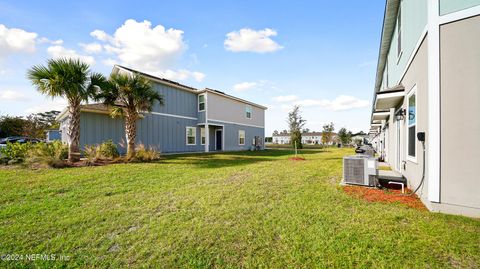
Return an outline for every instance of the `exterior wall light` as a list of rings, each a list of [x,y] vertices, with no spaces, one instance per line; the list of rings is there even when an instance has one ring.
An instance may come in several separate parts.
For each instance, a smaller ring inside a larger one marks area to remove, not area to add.
[[[401,109],[394,115],[396,116],[396,120],[399,121],[404,120],[406,115],[406,111],[405,109]]]

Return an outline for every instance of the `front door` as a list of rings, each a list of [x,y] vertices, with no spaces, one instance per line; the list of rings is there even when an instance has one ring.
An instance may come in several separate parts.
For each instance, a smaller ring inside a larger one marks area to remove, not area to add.
[[[215,149],[218,150],[222,150],[222,145],[223,141],[222,140],[223,136],[222,134],[222,130],[216,130],[215,133],[215,145],[216,145]]]

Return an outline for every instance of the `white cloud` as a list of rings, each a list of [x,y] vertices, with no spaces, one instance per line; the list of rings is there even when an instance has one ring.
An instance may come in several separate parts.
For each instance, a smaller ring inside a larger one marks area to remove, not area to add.
[[[83,49],[86,53],[91,54],[97,54],[101,52],[102,52],[102,45],[98,43],[94,42],[92,43],[85,44],[83,43],[78,44],[83,48]]]
[[[90,33],[91,36],[99,40],[106,42],[114,42],[114,39],[105,32],[101,30],[95,30]]]
[[[295,101],[299,99],[299,97],[295,95],[286,95],[284,96],[278,96],[274,98],[275,101],[283,103],[284,102],[290,102]]]
[[[24,94],[18,91],[10,90],[2,90],[4,91],[0,91],[0,101],[23,101],[28,100],[28,97]]]
[[[48,43],[52,45],[62,45],[64,41],[61,39],[55,40],[51,40],[45,37],[40,37],[42,38],[37,39],[37,41],[39,44]]]
[[[105,47],[108,52],[116,54],[121,61],[130,65],[135,68],[140,67],[145,70],[150,71],[160,68],[166,68],[175,62],[185,49],[185,45],[183,41],[183,31],[171,28],[166,30],[162,25],[158,25],[152,28],[151,22],[147,21],[139,22],[129,18],[122,26],[118,28],[112,36],[100,30],[93,31],[91,35],[99,40],[107,43]]]
[[[107,66],[110,67],[111,67],[117,63],[114,59],[110,58],[108,58],[103,60],[102,59],[102,63]]]
[[[340,111],[353,109],[357,108],[361,108],[368,107],[370,103],[368,100],[364,100],[356,98],[356,97],[345,95],[340,95],[333,100],[327,103],[326,108],[335,111]]]
[[[249,90],[254,88],[259,84],[255,82],[243,82],[234,85],[233,88],[236,91],[244,91]]]
[[[61,98],[51,99],[49,98],[44,101],[40,104],[35,106],[29,107],[29,108],[25,110],[25,114],[39,113],[42,112],[54,110],[62,111],[65,107],[67,107],[68,103],[65,99]]]
[[[269,28],[265,28],[264,30],[255,30],[247,28],[243,28],[238,31],[234,31],[227,34],[224,43],[225,49],[229,51],[236,52],[251,52],[262,53],[273,52],[284,48],[270,38],[277,35],[276,31]]]
[[[205,78],[205,74],[204,74],[200,72],[193,72],[188,70],[182,69],[177,71],[173,70],[167,69],[168,70],[151,73],[154,75],[168,79],[173,80],[185,80],[191,78],[192,78],[197,81],[200,82]]]
[[[329,101],[328,100],[324,100],[306,99],[302,99],[304,100],[299,100],[294,102],[295,105],[298,105],[303,107],[318,106],[324,107],[328,105],[329,103]]]
[[[293,103],[295,105],[299,105],[305,107],[312,107],[316,106],[321,108],[330,110],[335,111],[340,111],[349,110],[357,108],[361,108],[369,106],[369,101],[356,98],[356,97],[345,95],[341,95],[332,100],[324,99],[308,99],[298,100]]]
[[[0,23],[0,59],[7,56],[12,53],[31,53],[35,52],[36,46],[36,39],[39,34],[32,32],[28,32],[24,30],[16,28],[8,28],[4,25]]]
[[[197,71],[192,71],[183,69],[177,70],[173,68],[187,47],[183,40],[183,31],[171,28],[167,29],[163,25],[152,26],[151,22],[146,20],[139,22],[133,19],[129,19],[111,35],[102,30],[95,30],[90,33],[91,36],[102,42],[104,51],[112,56],[108,59],[103,61],[104,64],[116,62],[147,73],[164,76],[165,78],[181,80],[192,79],[200,81],[206,76],[202,73]]]
[[[47,51],[50,56],[54,58],[67,58],[78,59],[82,61],[91,65],[95,64],[95,59],[93,58],[95,57],[78,54],[75,50],[67,49],[63,46],[55,45],[56,46],[51,46],[47,48]]]

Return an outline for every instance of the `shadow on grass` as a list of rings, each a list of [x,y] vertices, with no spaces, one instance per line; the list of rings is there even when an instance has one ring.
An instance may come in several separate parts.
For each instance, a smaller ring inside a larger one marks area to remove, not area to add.
[[[275,149],[268,150],[256,151],[221,152],[194,154],[181,154],[164,156],[164,160],[169,161],[174,161],[168,163],[189,164],[193,164],[203,168],[214,168],[230,166],[239,166],[251,164],[259,162],[273,161],[285,159],[294,155],[294,151],[291,150]],[[328,151],[318,150],[303,150],[298,155],[305,155],[322,153]],[[174,162],[178,160],[181,162]]]

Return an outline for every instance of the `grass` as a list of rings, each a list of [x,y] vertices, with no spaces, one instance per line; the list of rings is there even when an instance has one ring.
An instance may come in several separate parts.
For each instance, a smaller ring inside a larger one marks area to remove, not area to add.
[[[342,156],[353,153],[353,149],[329,149],[325,150],[303,150],[302,154],[306,161],[289,161],[290,151],[278,150],[217,154],[169,156],[160,162],[141,164],[120,164],[98,167],[35,170],[17,169],[0,169],[0,254],[52,254],[68,256],[68,261],[47,261],[40,259],[33,261],[0,261],[0,267],[135,267],[199,268],[222,267],[278,267],[282,268],[349,267],[432,268],[445,267],[478,268],[480,264],[480,223],[478,219],[432,213],[409,208],[400,204],[371,203],[346,194],[338,184],[341,179]]]

